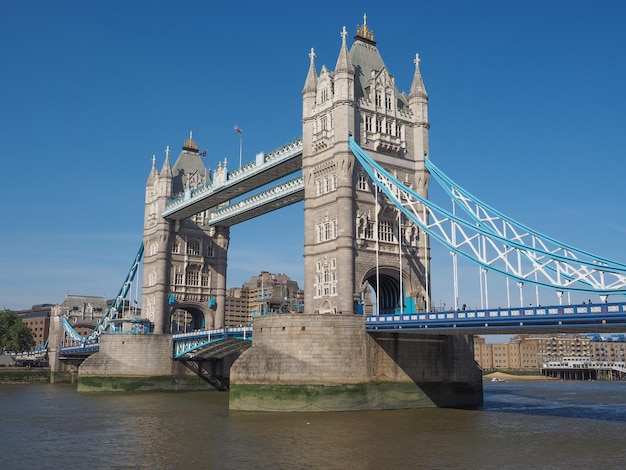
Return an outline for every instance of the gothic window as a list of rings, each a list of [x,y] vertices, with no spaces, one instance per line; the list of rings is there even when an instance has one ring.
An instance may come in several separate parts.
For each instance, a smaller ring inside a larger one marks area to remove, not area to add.
[[[337,183],[337,178],[335,174],[328,174],[323,177],[319,178],[316,182],[316,195],[319,196],[326,194],[332,191],[336,190]]]
[[[378,91],[376,91],[375,96],[375,105],[376,107],[380,107],[381,105],[381,93]]]
[[[385,96],[385,106],[387,110],[391,110],[392,108],[392,100],[391,95],[387,94]]]
[[[337,295],[336,259],[332,258],[329,266],[328,260],[325,260],[323,264],[318,261],[316,264],[315,289],[315,297]]]
[[[180,246],[178,240],[174,240],[172,243],[172,253],[176,254],[180,253]]]
[[[198,286],[199,284],[199,275],[198,271],[188,271],[187,274],[187,285],[194,286]]]
[[[372,220],[368,220],[365,229],[365,238],[370,240],[374,240],[375,238],[374,224]]]
[[[183,274],[179,272],[176,272],[175,275],[175,282],[174,280],[175,285],[182,285],[183,283]]]
[[[323,116],[321,119],[321,130],[327,130],[328,127],[327,122],[327,116]]]
[[[378,118],[376,120],[376,131],[377,133],[381,133],[382,131],[382,120]]]
[[[402,126],[400,124],[396,123],[396,134],[394,134],[398,137],[401,137],[402,135]]]
[[[316,239],[318,243],[328,241],[336,238],[337,234],[337,219],[330,221],[326,221],[316,225]]]
[[[198,240],[192,240],[188,241],[187,249],[187,253],[188,255],[192,255],[199,256],[200,254],[200,244]]]
[[[368,184],[366,175],[360,172],[357,185],[357,189],[364,191],[368,191]]]
[[[209,284],[210,276],[206,273],[205,272],[202,276],[202,287],[209,287]]]
[[[321,92],[321,100],[320,98],[321,103],[323,103],[328,100],[328,90],[327,88],[323,88]]]
[[[394,232],[393,227],[391,222],[387,221],[379,221],[379,240],[386,242],[393,242],[395,237],[394,236]]]
[[[370,116],[366,116],[365,119],[365,123],[366,131],[371,132],[372,132],[372,117]]]
[[[215,251],[212,243],[209,243],[207,247],[207,257],[214,257],[215,255]]]
[[[386,120],[385,125],[385,130],[386,134],[391,135],[392,133],[392,123],[389,121],[391,120]]]

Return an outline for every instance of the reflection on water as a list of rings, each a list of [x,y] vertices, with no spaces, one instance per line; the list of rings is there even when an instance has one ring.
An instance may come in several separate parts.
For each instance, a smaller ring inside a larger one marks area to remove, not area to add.
[[[0,469],[43,468],[138,468],[171,469],[205,468],[228,469],[253,468],[291,469],[306,468],[344,469],[417,468],[544,468],[621,467],[626,457],[626,382],[593,382],[522,381],[502,383],[485,383],[485,404],[482,410],[431,409],[363,412],[278,414],[238,412],[228,413],[228,394],[212,392],[133,394],[79,394],[70,385],[0,385]]]

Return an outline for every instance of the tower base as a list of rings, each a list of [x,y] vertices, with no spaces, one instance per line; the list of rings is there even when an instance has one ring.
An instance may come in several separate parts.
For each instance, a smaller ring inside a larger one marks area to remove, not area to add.
[[[99,351],[86,359],[78,368],[78,392],[118,392],[204,390],[211,389],[207,382],[189,371],[179,362],[172,359],[173,344],[171,335],[101,335]]]
[[[328,315],[288,314],[256,318],[254,324],[253,345],[236,360],[231,369],[229,405],[230,410],[255,411],[336,411],[438,407],[476,407],[482,404],[482,376],[473,356],[473,345],[471,336],[456,336],[403,333],[366,333],[363,316],[353,315]]]

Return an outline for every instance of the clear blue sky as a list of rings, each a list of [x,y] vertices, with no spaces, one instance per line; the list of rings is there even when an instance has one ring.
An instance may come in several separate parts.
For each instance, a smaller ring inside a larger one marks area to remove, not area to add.
[[[430,98],[430,150],[433,161],[463,187],[511,217],[567,243],[619,261],[626,262],[624,205],[626,104],[626,3],[622,1],[531,0],[523,2],[483,1],[402,2],[186,1],[28,1],[0,2],[0,143],[3,213],[0,234],[0,308],[23,309],[37,303],[60,303],[67,293],[111,297],[117,292],[141,241],[145,186],[154,153],[160,169],[168,144],[176,157],[190,130],[207,155],[206,164],[214,167],[223,157],[238,163],[239,139],[232,126],[243,128],[244,161],[252,160],[258,151],[269,151],[301,134],[301,92],[309,65],[309,48],[315,47],[317,68],[334,68],[341,43],[340,30],[345,25],[352,36],[365,11],[379,49],[400,90],[409,91],[416,52],[422,57],[421,69]],[[297,205],[233,228],[229,254],[228,287],[237,286],[263,270],[283,272],[302,283],[302,204]],[[451,268],[448,252],[433,246],[433,305],[452,305]],[[461,303],[479,306],[478,282],[474,276],[461,286]],[[490,286],[491,307],[503,302],[503,291]]]

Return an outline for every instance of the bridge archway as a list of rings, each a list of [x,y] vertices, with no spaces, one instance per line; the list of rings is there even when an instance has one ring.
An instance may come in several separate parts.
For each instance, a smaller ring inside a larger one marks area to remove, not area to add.
[[[184,333],[214,327],[214,320],[213,315],[209,312],[196,305],[190,304],[177,304],[172,307],[170,318],[170,334]]]
[[[384,268],[380,267],[377,274],[376,269],[368,270],[362,282],[367,286],[364,293],[365,314],[385,314],[397,312],[400,308],[401,300],[399,270],[392,268]]]

